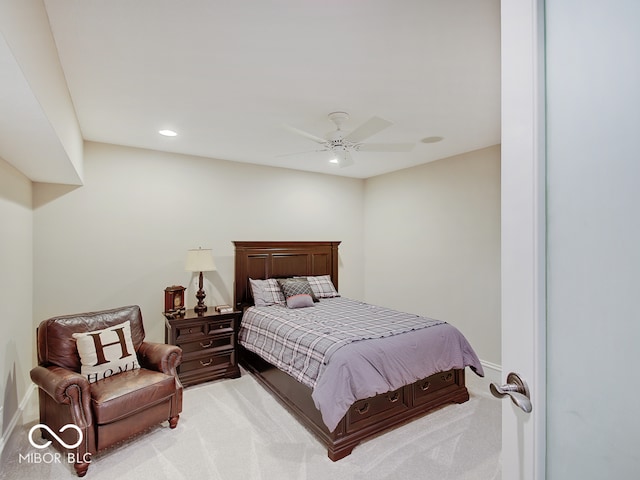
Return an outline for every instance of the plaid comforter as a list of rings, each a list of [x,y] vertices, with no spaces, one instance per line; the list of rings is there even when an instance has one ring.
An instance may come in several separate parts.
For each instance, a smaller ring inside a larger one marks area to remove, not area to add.
[[[322,299],[312,307],[293,309],[278,305],[263,307],[252,307],[246,310],[242,319],[239,338],[241,344],[307,386],[314,388],[321,372],[333,353],[343,346],[356,341],[386,337],[443,324],[444,322],[397,311],[342,297]]]

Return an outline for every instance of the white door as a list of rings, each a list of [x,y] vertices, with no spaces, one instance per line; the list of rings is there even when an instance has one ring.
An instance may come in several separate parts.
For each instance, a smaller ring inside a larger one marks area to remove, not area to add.
[[[507,399],[502,399],[502,480],[542,480],[545,476],[545,227],[544,140],[544,70],[543,0],[503,0],[501,5],[502,93],[502,174],[501,184],[502,352],[503,384],[509,372],[516,372],[529,386],[533,408],[532,413],[525,413]]]
[[[640,391],[637,368],[640,334],[640,154],[638,143],[640,127],[640,3],[636,0],[545,0],[546,33],[547,203],[547,434],[546,474],[549,480],[640,479],[640,419],[636,407]]]

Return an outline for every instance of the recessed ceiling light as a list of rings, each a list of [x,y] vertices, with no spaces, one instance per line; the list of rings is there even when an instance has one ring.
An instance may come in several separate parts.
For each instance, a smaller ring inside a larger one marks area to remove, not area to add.
[[[439,136],[429,136],[431,137],[426,137],[421,140],[422,143],[427,143],[425,144],[431,143],[435,143],[439,142],[443,140],[443,137]]]
[[[175,131],[166,129],[164,130],[159,130],[159,132],[158,133],[164,136],[170,137],[174,137],[178,135],[177,134]]]
[[[338,159],[336,158],[334,158],[330,160],[330,163],[337,164],[339,163]]]

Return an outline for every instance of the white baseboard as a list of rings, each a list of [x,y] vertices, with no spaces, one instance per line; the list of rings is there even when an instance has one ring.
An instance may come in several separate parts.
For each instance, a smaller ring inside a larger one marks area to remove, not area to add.
[[[0,455],[2,455],[4,448],[8,442],[16,426],[20,420],[24,418],[24,414],[28,404],[31,400],[31,397],[36,390],[36,385],[32,383],[27,390],[17,410],[14,414],[7,427],[4,431],[0,440]],[[0,409],[0,413],[3,413],[1,407]]]
[[[484,369],[485,373],[485,378],[488,382],[497,384],[502,385],[502,366],[488,361],[481,360],[481,363]]]

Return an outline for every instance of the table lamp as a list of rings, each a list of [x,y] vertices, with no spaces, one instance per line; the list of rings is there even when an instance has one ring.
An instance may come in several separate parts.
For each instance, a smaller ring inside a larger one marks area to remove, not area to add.
[[[185,270],[193,272],[199,272],[199,289],[196,295],[198,302],[194,309],[197,314],[201,314],[207,310],[207,307],[204,303],[204,301],[206,294],[203,288],[203,272],[208,271],[214,271],[215,267],[211,248],[207,249],[197,248],[188,250],[187,255]]]

